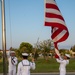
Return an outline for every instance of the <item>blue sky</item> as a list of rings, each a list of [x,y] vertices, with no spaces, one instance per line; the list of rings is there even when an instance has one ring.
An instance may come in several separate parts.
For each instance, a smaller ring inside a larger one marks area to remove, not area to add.
[[[5,13],[6,17],[5,15],[6,21],[6,38],[7,48],[8,50],[11,46],[15,48],[18,48],[22,41],[23,42],[28,42],[32,44],[33,46],[36,43],[38,38],[39,38],[39,41],[48,40],[46,39],[51,39],[51,31],[50,27],[45,27],[44,24],[44,0],[5,0]],[[69,34],[70,34],[68,38],[65,42],[59,43],[59,48],[68,48],[68,50],[71,46],[75,45],[74,41],[75,39],[75,32],[74,34],[75,30],[75,7],[74,9],[75,4],[75,0],[56,0],[58,6],[66,22],[66,24],[69,30]],[[2,32],[1,17],[0,18],[0,37],[1,35],[0,40],[0,50],[2,47]],[[1,7],[1,3],[0,2],[0,7]],[[0,16],[1,16],[1,12],[0,11]],[[0,9],[1,11],[1,8]]]

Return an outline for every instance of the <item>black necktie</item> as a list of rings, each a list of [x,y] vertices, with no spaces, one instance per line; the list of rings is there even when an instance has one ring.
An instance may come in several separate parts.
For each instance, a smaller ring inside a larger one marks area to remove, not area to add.
[[[15,60],[14,62],[14,57],[11,57],[11,62],[14,66]]]

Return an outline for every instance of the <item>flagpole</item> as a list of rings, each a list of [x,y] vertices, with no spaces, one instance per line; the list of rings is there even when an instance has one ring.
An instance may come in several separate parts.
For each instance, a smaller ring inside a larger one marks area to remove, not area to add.
[[[3,75],[7,75],[6,68],[6,34],[5,21],[5,0],[1,0],[2,12],[2,44],[3,56]]]

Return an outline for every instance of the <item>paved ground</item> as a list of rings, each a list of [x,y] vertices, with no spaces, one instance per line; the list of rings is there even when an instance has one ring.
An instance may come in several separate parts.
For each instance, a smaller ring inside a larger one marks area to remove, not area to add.
[[[59,73],[32,73],[34,74],[30,74],[33,75],[59,75]],[[74,71],[73,73],[67,73],[67,75],[75,75]]]
[[[57,73],[33,73],[30,75],[60,75]],[[75,75],[75,72],[69,72],[71,73],[67,73],[67,75]],[[2,74],[0,74],[0,75],[4,75]]]

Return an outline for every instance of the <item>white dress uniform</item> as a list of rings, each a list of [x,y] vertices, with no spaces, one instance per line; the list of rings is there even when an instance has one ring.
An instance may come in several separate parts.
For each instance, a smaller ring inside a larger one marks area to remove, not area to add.
[[[30,62],[26,59],[23,60],[18,64],[17,75],[30,75],[30,69],[33,69],[34,71],[35,67],[35,63],[34,62]]]
[[[59,72],[60,70],[60,75],[66,75],[66,65],[69,64],[69,60],[67,59],[68,60],[60,59],[56,59],[58,63],[59,62],[60,63]]]
[[[17,59],[17,57],[13,57],[11,55],[8,59],[9,63],[8,69],[9,67],[8,74],[11,75],[16,75],[16,66],[18,62]]]

